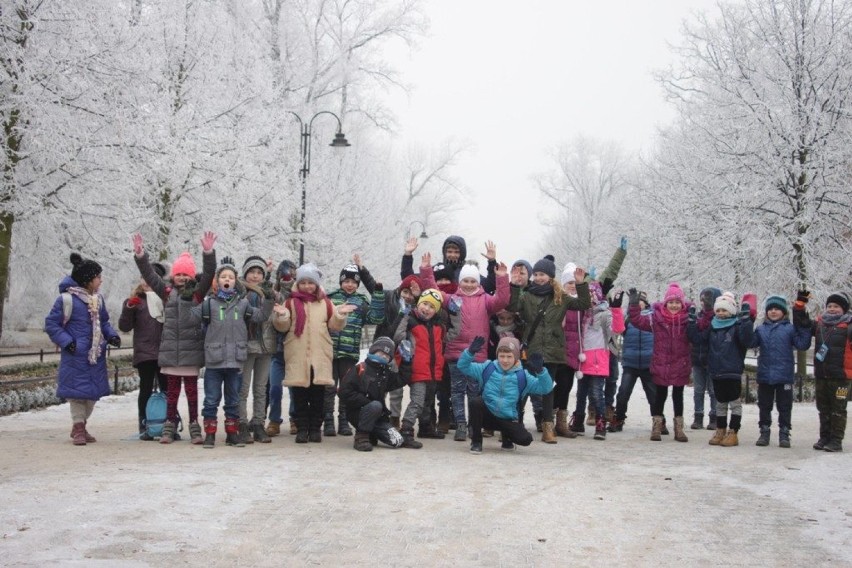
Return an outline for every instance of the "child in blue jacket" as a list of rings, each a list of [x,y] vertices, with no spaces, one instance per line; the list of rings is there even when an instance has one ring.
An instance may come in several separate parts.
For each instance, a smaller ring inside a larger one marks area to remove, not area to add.
[[[513,450],[516,444],[527,446],[532,443],[532,436],[518,419],[518,403],[522,398],[531,394],[547,395],[555,386],[549,373],[544,367],[543,355],[536,353],[530,355],[525,371],[520,363],[520,342],[512,337],[504,337],[499,341],[497,349],[497,360],[474,363],[475,354],[485,345],[485,337],[477,336],[459,358],[458,367],[465,375],[476,381],[479,395],[469,397],[471,453],[482,454],[482,428],[502,431],[503,450]]]

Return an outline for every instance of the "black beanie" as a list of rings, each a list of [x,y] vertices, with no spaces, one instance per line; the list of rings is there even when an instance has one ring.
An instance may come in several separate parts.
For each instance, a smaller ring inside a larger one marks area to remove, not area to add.
[[[842,307],[844,313],[848,312],[850,307],[850,302],[849,298],[846,293],[841,292],[837,292],[839,293],[834,293],[829,296],[826,301],[826,305],[829,303],[834,303]]]
[[[395,344],[389,337],[381,336],[376,338],[368,350],[370,354],[381,352],[387,355],[389,359],[393,359],[395,348]]]
[[[102,273],[102,267],[96,262],[92,260],[83,259],[80,254],[75,252],[70,254],[70,261],[73,266],[71,277],[79,286],[84,287],[95,278]]]
[[[554,261],[549,259],[545,257],[536,262],[533,268],[533,273],[537,272],[541,272],[547,274],[551,278],[555,278],[556,267],[555,266]]]
[[[436,281],[444,279],[452,281],[454,280],[454,274],[452,269],[443,263],[438,263],[433,266],[433,275]]]
[[[351,279],[360,285],[361,278],[359,269],[357,265],[353,264],[347,264],[341,271],[339,277],[339,283],[342,284],[345,279]]]

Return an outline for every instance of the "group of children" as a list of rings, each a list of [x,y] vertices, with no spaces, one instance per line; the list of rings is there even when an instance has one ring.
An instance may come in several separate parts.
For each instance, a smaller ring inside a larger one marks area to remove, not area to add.
[[[807,350],[815,336],[814,368],[821,435],[813,448],[833,452],[842,451],[852,358],[849,298],[841,292],[829,296],[823,313],[813,322],[806,308],[811,295],[801,290],[792,306],[780,295],[765,299],[763,322],[756,326],[756,299],[710,288],[701,291],[698,306],[688,301],[679,285],[670,283],[661,302],[651,304],[645,292],[613,288],[628,247],[624,237],[606,269],[599,276],[569,262],[559,276],[552,256],[532,264],[521,259],[509,267],[497,261],[494,243],[486,243],[487,274],[468,261],[465,239],[453,235],[444,242],[441,261],[433,265],[430,253],[422,254],[418,274],[413,271],[417,239],[407,241],[401,264],[401,284],[387,293],[356,256],[339,272],[339,290],[326,294],[318,267],[283,261],[276,267],[259,256],[249,256],[239,271],[229,257],[216,262],[214,233],[202,237],[203,269],[198,275],[193,258],[184,252],[169,266],[149,261],[141,235],[132,236],[134,257],[142,279],[123,306],[118,328],[133,332],[134,363],[139,373],[139,438],[151,439],[145,427],[145,403],[157,386],[167,394],[167,416],[159,442],[169,444],[179,438],[178,401],[182,385],[187,398],[190,442],[210,449],[214,446],[222,396],[227,446],[267,443],[281,432],[283,387],[290,389],[290,432],[298,443],[321,442],[324,436],[354,435],[354,449],[368,452],[380,441],[392,447],[422,448],[419,438],[442,438],[454,429],[454,441],[470,441],[470,452],[482,453],[482,439],[500,431],[503,450],[531,444],[532,436],[524,427],[524,411],[530,398],[542,443],[555,444],[558,437],[577,438],[591,424],[597,441],[624,428],[629,400],[637,379],[643,383],[652,422],[650,440],[658,441],[669,432],[663,411],[671,387],[674,440],[687,443],[683,393],[691,378],[695,386],[693,429],[703,429],[704,390],[710,395],[710,445],[737,446],[742,417],[742,380],[747,349],[758,348],[759,447],[769,445],[773,406],[778,406],[778,446],[790,447],[795,351]],[[46,319],[45,330],[62,350],[57,395],[71,401],[73,444],[94,443],[86,427],[96,400],[108,393],[104,344],[121,345],[99,293],[101,266],[74,253],[72,273],[60,283],[60,295]],[[361,335],[366,325],[376,325],[375,339],[361,363]],[[204,395],[201,424],[198,417],[198,379],[202,367]],[[576,408],[569,414],[568,401],[576,379]],[[408,387],[409,402],[403,413],[402,392]],[[369,296],[357,292],[363,282]]]

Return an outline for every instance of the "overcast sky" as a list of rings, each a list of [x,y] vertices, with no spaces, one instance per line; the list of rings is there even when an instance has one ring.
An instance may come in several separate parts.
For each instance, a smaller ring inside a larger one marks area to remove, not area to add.
[[[474,204],[458,204],[465,209],[456,232],[466,238],[471,252],[481,251],[486,237],[497,241],[499,259],[510,262],[522,257],[534,262],[546,245],[535,233],[549,204],[540,198],[530,176],[551,168],[548,153],[557,143],[581,133],[620,142],[626,149],[637,151],[652,144],[656,126],[670,121],[672,114],[650,72],[666,67],[674,58],[667,43],[679,41],[682,21],[698,11],[714,12],[716,3],[708,0],[677,0],[584,2],[564,0],[428,0],[431,34],[403,65],[405,80],[415,86],[409,96],[399,95],[392,99],[401,126],[400,142],[411,140],[429,146],[451,136],[471,141],[475,149],[458,168],[459,179],[474,193]],[[436,252],[445,234],[428,239],[429,250]]]

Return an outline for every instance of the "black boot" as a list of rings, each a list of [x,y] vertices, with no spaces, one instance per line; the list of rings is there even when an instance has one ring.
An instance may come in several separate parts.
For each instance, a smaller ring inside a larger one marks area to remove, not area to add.
[[[372,451],[373,445],[370,440],[370,434],[366,432],[357,432],[354,437],[353,444],[354,449],[359,451],[366,452]]]
[[[814,450],[824,450],[826,445],[830,442],[830,421],[829,416],[822,413],[819,414],[820,426],[820,432],[818,441],[812,445]]]
[[[760,426],[760,434],[758,439],[755,444],[757,446],[764,447],[769,445],[770,439],[770,426]]]
[[[431,422],[425,422],[421,420],[417,435],[418,438],[433,439],[444,439],[446,435],[439,431],[434,428]],[[459,428],[457,425],[455,429]]]
[[[240,443],[244,445],[254,443],[253,439],[250,432],[248,422],[240,420],[239,425],[239,430],[238,435]]]
[[[569,427],[570,431],[575,433],[578,435],[583,435],[585,431],[584,422],[585,414],[583,413],[574,412],[569,422]]]
[[[238,419],[226,419],[225,423],[226,441],[226,446],[243,447],[246,445],[240,440],[240,425]]]
[[[296,433],[295,440],[296,443],[304,444],[309,442],[309,435],[308,430],[303,428],[299,428]]]
[[[323,426],[323,434],[328,437],[332,437],[337,435],[334,422],[334,417],[333,413],[327,413],[324,415]]]
[[[217,429],[217,420],[213,419],[205,419],[204,424],[205,438],[203,443],[203,447],[209,449],[214,447],[215,443],[215,437]]]
[[[703,423],[703,417],[704,417],[703,413],[694,413],[694,420],[690,427],[693,430],[700,430],[704,428]]]
[[[422,443],[414,439],[413,425],[407,422],[403,422],[401,432],[400,432],[403,438],[403,442],[401,447],[405,448],[418,449],[422,448]]]
[[[351,429],[347,419],[347,415],[345,410],[341,410],[338,414],[338,428],[337,433],[342,436],[352,436],[353,432]]]
[[[784,448],[791,448],[790,435],[790,428],[786,427],[780,427],[779,432],[779,447]]]
[[[270,443],[271,439],[266,432],[263,421],[253,421],[249,426],[250,431],[253,436],[253,441],[260,443]]]

